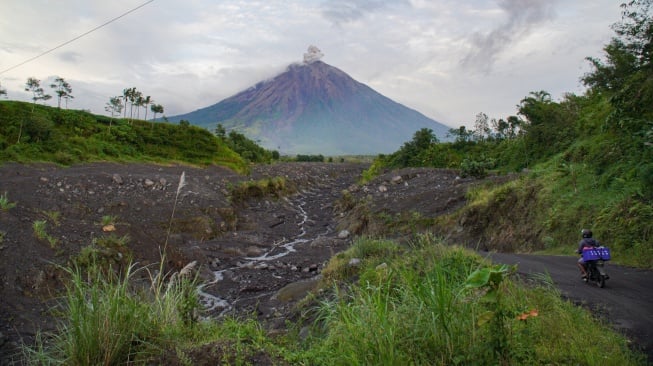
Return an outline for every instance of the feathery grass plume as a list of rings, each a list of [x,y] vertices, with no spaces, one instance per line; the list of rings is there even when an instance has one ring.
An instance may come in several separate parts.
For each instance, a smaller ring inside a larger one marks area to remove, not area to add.
[[[185,176],[185,171],[183,171],[180,177],[178,187],[176,191],[175,200],[174,200],[172,213],[169,221],[169,225],[164,246],[163,253],[165,253],[165,249],[167,248],[167,245],[171,231],[172,223],[174,216],[178,199],[180,193],[182,188],[186,185]]]

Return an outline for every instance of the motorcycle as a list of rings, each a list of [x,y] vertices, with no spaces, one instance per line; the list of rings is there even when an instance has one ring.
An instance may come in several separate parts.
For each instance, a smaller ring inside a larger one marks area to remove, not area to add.
[[[584,280],[587,283],[596,283],[597,287],[604,288],[605,286],[605,282],[610,278],[604,268],[604,263],[612,258],[611,257],[610,250],[606,247],[597,247],[595,248],[584,248],[582,254],[585,265],[587,276]]]

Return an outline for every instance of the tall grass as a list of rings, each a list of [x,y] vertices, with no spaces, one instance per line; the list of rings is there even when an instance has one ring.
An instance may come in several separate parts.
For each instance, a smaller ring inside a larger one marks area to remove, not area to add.
[[[384,265],[364,260],[357,277],[359,281],[344,291],[340,285],[333,299],[322,303],[310,349],[304,353],[304,362],[308,364],[351,365],[412,365],[568,364],[636,365],[644,362],[628,350],[626,341],[588,313],[561,299],[559,294],[546,285],[527,287],[502,269],[465,250],[445,247],[432,237],[409,249],[385,258]],[[357,252],[353,247],[348,253]],[[367,248],[371,243],[362,243]]]
[[[191,335],[193,330],[187,313],[194,311],[186,304],[198,304],[193,280],[172,281],[167,285],[157,284],[155,288],[139,285],[138,275],[144,268],[136,270],[132,264],[123,274],[95,267],[84,273],[78,268],[67,269],[70,279],[62,304],[64,317],[56,333],[47,343],[43,340],[34,348],[25,350],[31,364],[104,365],[116,365],[139,361],[143,362],[157,355],[182,333],[187,337]]]

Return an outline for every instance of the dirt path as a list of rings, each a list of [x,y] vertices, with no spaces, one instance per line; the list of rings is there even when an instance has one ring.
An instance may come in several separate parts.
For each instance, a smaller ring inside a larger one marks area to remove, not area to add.
[[[603,289],[591,284],[587,284],[581,280],[576,263],[577,258],[572,256],[521,255],[517,254],[493,253],[485,253],[496,263],[518,264],[518,273],[528,276],[540,274],[548,274],[551,278],[563,296],[580,305],[593,310],[601,318],[612,324],[616,330],[623,333],[639,345],[644,352],[648,354],[649,362],[653,363],[653,280],[653,272],[614,265],[607,263],[605,268],[610,277]]]

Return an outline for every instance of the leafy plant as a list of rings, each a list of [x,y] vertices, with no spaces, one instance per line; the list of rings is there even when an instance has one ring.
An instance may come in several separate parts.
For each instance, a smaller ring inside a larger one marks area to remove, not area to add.
[[[489,309],[478,316],[478,326],[489,324],[492,342],[491,346],[493,351],[499,358],[500,363],[506,362],[509,357],[508,336],[506,326],[507,311],[504,306],[502,298],[501,285],[505,278],[516,271],[516,266],[501,265],[497,265],[490,267],[480,268],[469,275],[465,284],[465,288],[470,289],[479,289],[484,290],[482,297],[483,301],[488,304]]]

